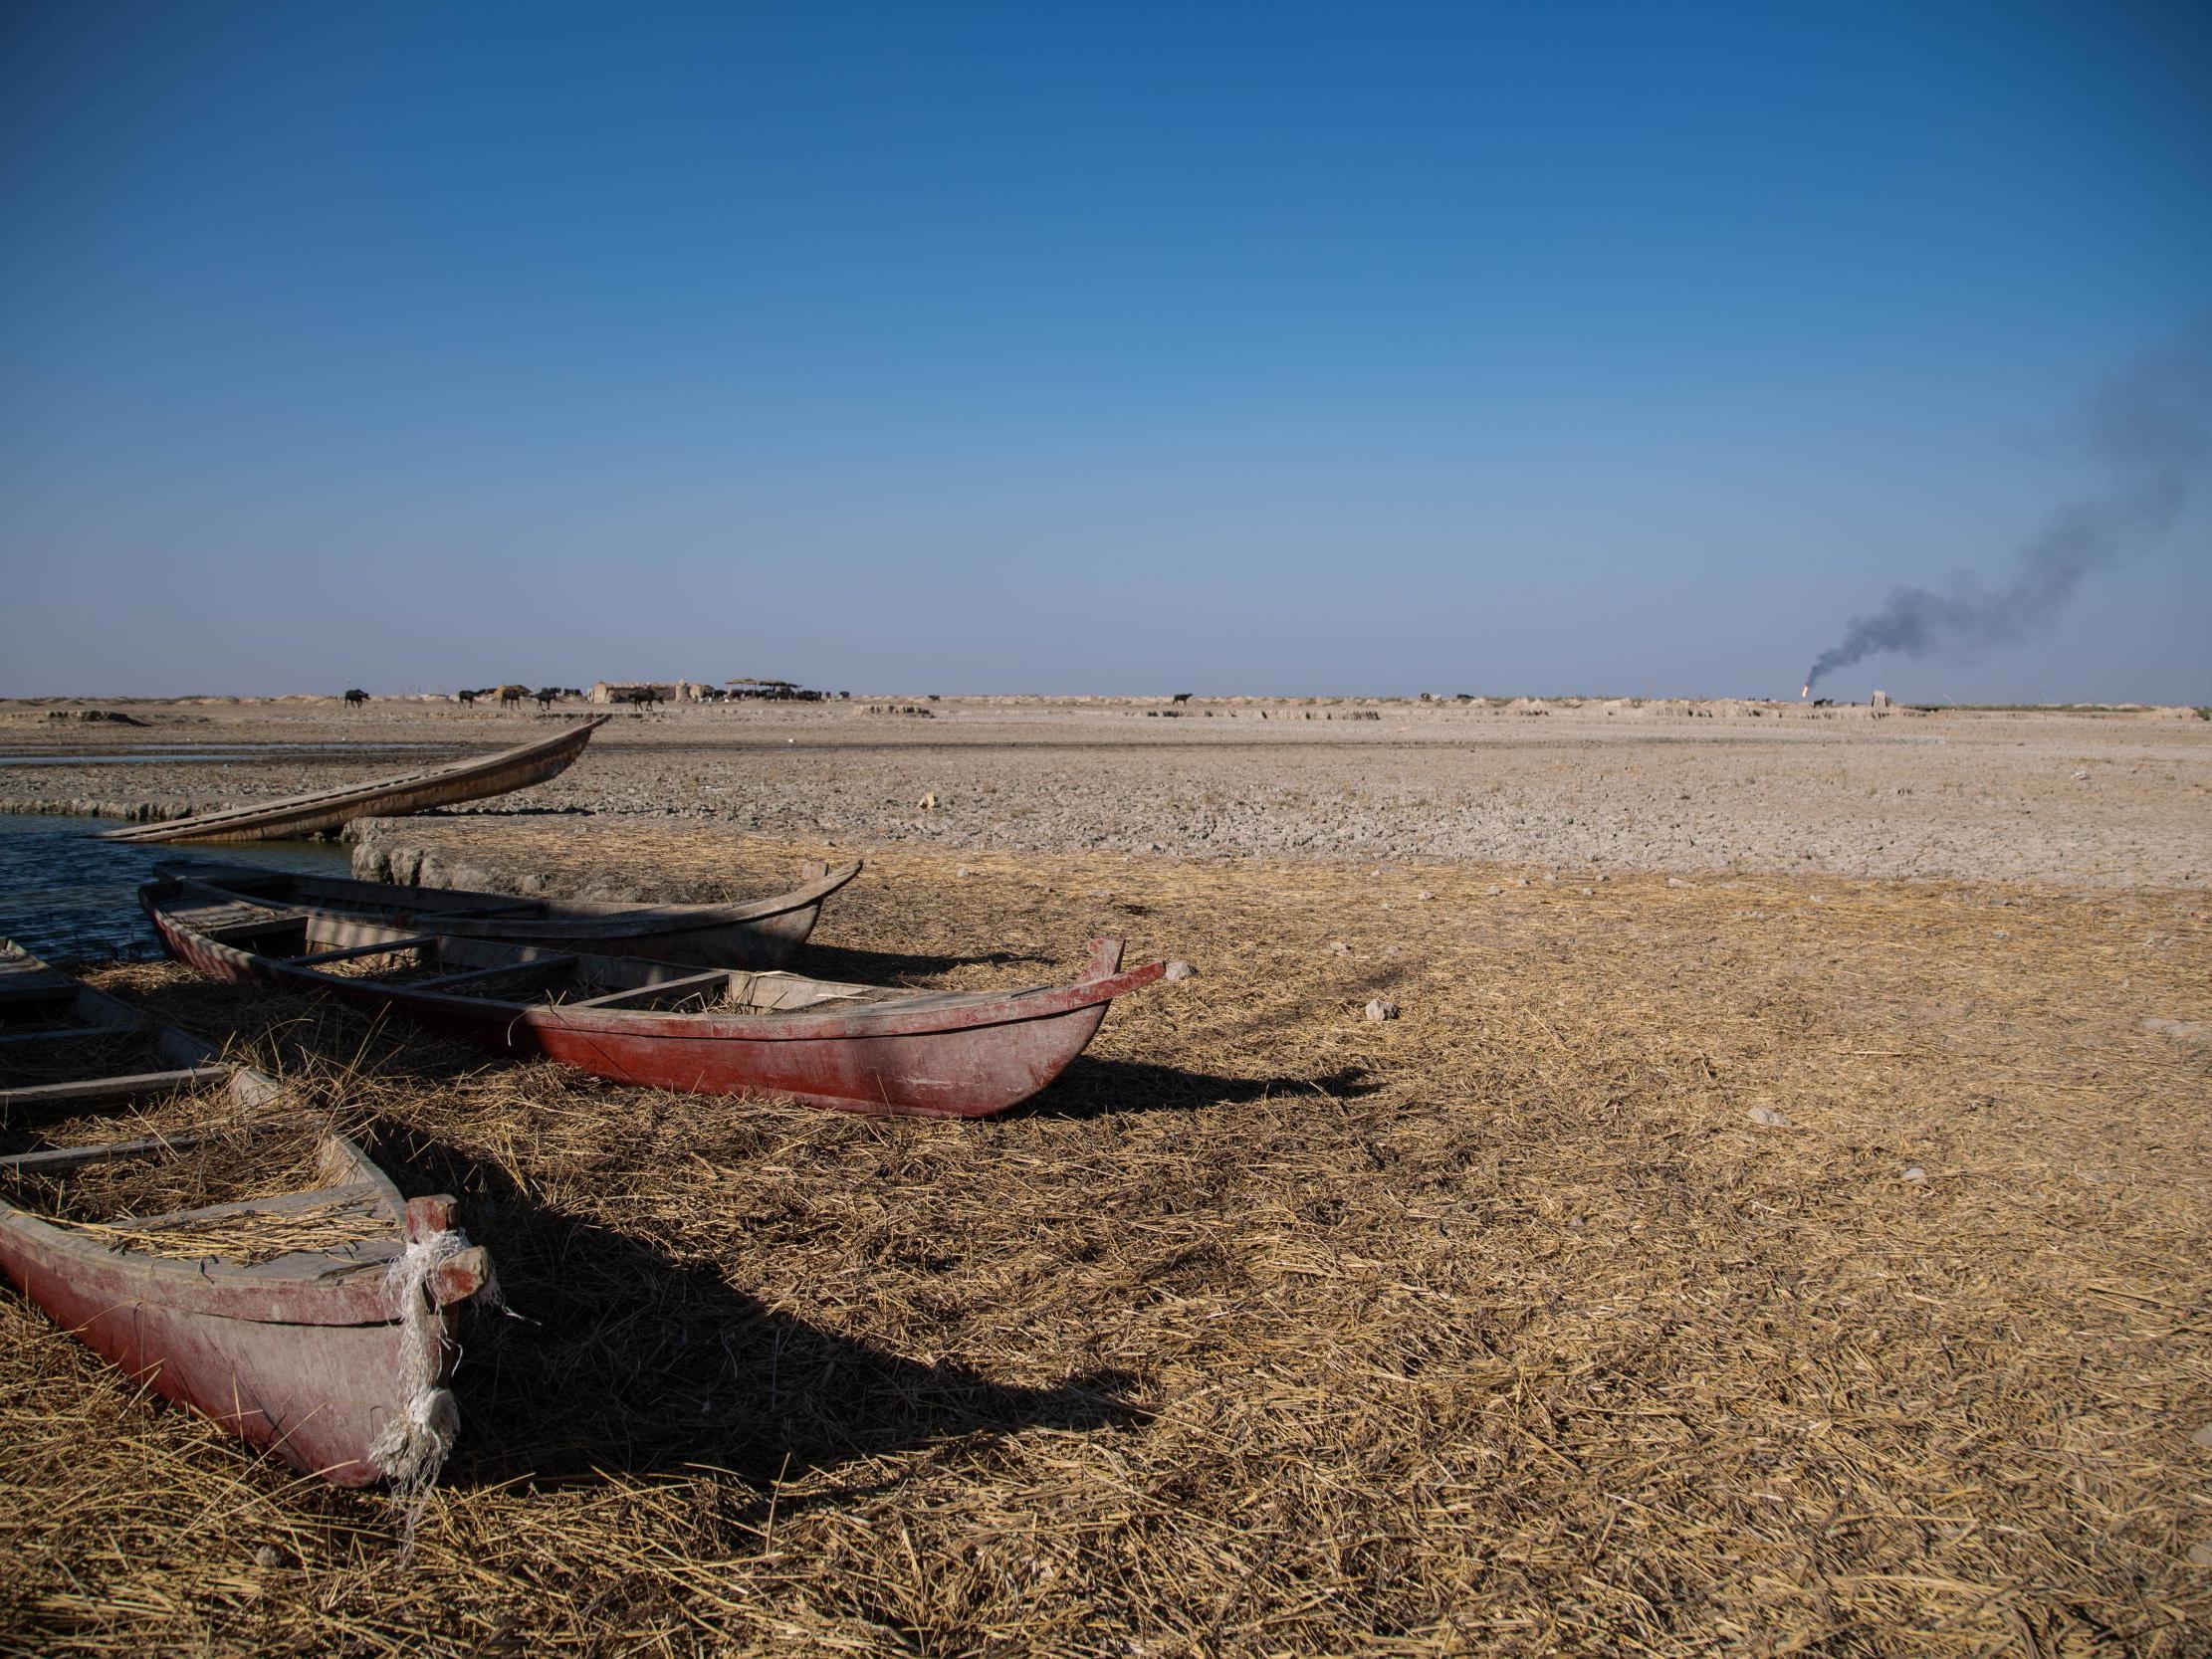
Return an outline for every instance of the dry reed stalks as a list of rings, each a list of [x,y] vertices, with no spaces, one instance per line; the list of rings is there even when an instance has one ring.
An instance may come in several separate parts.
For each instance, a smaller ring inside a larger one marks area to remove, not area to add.
[[[286,1478],[180,1412],[157,1410],[12,1298],[0,1304],[0,1628],[45,1651],[1081,1653],[2190,1654],[2212,1643],[2212,1452],[2190,1437],[2212,1421],[2212,1059],[2139,1023],[2212,1016],[2203,897],[1757,879],[1686,886],[1460,867],[1345,869],[893,852],[827,913],[808,968],[832,977],[971,985],[1050,978],[1104,926],[1201,973],[1119,1003],[1091,1054],[1033,1106],[995,1124],[861,1121],[774,1104],[667,1096],[481,1058],[330,1009],[137,967],[108,974],[178,1022],[356,1063],[348,1103],[375,1116],[413,1190],[452,1189],[524,1317],[473,1337],[459,1379],[465,1434],[401,1569],[379,1506]],[[778,884],[801,849],[677,828],[425,824],[520,872],[617,866],[757,892]]]

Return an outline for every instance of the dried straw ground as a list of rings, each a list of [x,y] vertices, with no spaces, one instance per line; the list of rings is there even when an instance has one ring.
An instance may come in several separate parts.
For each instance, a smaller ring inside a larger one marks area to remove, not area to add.
[[[1032,1108],[991,1125],[856,1121],[796,1108],[654,1095],[479,1058],[310,1006],[196,985],[166,967],[111,974],[174,1019],[214,1031],[255,1024],[339,1066],[410,1189],[455,1188],[521,1316],[475,1331],[461,1377],[466,1438],[402,1562],[388,1506],[293,1479],[133,1390],[12,1297],[0,1304],[0,1631],[39,1651],[1083,1653],[2158,1654],[2212,1651],[2212,1055],[2143,1019],[2212,1017],[2212,940],[2202,894],[2105,896],[1813,881],[1548,883],[1470,867],[1368,871],[1034,857],[883,856],[824,919],[824,972],[1011,982],[1063,972],[1098,927],[1201,970],[1118,1005],[1090,1056]],[[475,827],[484,861],[554,873],[616,859],[669,888],[776,886],[805,848],[675,829],[590,834],[558,824]]]

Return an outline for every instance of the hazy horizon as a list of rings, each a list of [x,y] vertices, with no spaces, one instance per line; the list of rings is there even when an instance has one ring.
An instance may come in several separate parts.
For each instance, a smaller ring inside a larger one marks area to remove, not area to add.
[[[2123,481],[2069,437],[2085,399],[2212,314],[2212,12],[2150,5],[2082,13],[1875,6],[1824,16],[1746,6],[1351,9],[469,5],[123,4],[13,6],[0,19],[0,569],[8,601],[0,696],[276,695],[699,673],[963,694],[1562,695],[1793,697],[1816,659],[1844,701],[2212,703],[2212,532],[2200,444],[2170,454],[2179,494]],[[2049,551],[2090,521],[2112,534],[2054,566]]]

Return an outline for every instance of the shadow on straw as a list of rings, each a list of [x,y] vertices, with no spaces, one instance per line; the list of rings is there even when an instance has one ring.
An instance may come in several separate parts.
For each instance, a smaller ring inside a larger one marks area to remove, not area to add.
[[[1199,1110],[1209,1107],[1243,1104],[1278,1096],[1349,1100],[1372,1094],[1379,1088],[1362,1066],[1346,1066],[1329,1073],[1304,1077],[1282,1075],[1257,1078],[1238,1078],[1150,1063],[1083,1056],[1074,1061],[1058,1080],[1007,1116],[1084,1120],[1112,1114]]]
[[[1136,1379],[1114,1371],[1085,1372],[1046,1388],[999,1383],[962,1364],[911,1359],[780,1311],[733,1287],[710,1265],[676,1261],[650,1241],[536,1205],[501,1171],[405,1129],[383,1137],[408,1188],[461,1194],[461,1224],[491,1251],[504,1295],[520,1321],[480,1315],[467,1333],[455,1381],[465,1433],[441,1480],[451,1486],[569,1484],[603,1477],[717,1467],[763,1488],[859,1459],[1038,1427],[1078,1430],[1129,1426],[1145,1415],[1123,1397]]]

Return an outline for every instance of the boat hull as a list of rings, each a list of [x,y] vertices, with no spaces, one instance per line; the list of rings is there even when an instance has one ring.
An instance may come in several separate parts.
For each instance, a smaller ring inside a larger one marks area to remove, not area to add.
[[[553,778],[574,762],[606,716],[531,744],[430,770],[182,818],[101,832],[104,839],[141,843],[194,843],[302,838],[332,832],[364,816],[400,816],[510,792]]]
[[[386,1478],[374,1455],[378,1440],[418,1400],[406,1371],[404,1324],[420,1320],[434,1369],[422,1385],[441,1389],[449,1371],[455,1310],[489,1283],[488,1259],[474,1246],[446,1255],[416,1290],[397,1291],[386,1281],[386,1269],[405,1246],[451,1229],[453,1202],[444,1196],[404,1200],[354,1143],[337,1138],[337,1162],[391,1223],[385,1240],[244,1267],[212,1258],[178,1260],[127,1251],[0,1202],[0,1271],[56,1322],[138,1382],[300,1470],[342,1486],[364,1486]],[[51,1156],[93,1156],[154,1146],[146,1141]]]
[[[281,904],[339,924],[354,921],[434,931],[444,935],[581,953],[611,954],[676,964],[742,968],[779,968],[789,961],[812,932],[826,900],[861,873],[859,861],[834,871],[817,862],[804,885],[780,896],[725,905],[632,906],[572,901],[540,901],[541,918],[495,914],[530,902],[502,894],[415,888],[328,878],[279,878],[266,871],[199,866],[181,862],[162,867],[167,874],[219,892],[235,892],[248,903]]]
[[[635,1034],[575,1018],[563,1020],[557,1007],[490,1019],[425,998],[393,1002],[421,1022],[495,1052],[550,1058],[616,1082],[692,1094],[766,1096],[861,1115],[978,1118],[995,1115],[1033,1096],[1054,1081],[1093,1039],[1107,1012],[1107,1001],[1035,1019],[949,1031],[893,1035],[751,1041],[741,1037]]]
[[[340,1486],[362,1486],[382,1478],[370,1460],[370,1447],[405,1401],[401,1384],[401,1335],[398,1323],[300,1325],[296,1302],[267,1321],[182,1311],[166,1306],[127,1274],[42,1244],[0,1218],[0,1266],[34,1304],[135,1381],[207,1417],[219,1428]]]
[[[889,1011],[763,1018],[652,1015],[546,1003],[524,1005],[465,997],[317,972],[209,938],[169,916],[148,889],[142,900],[168,953],[213,980],[322,990],[372,1009],[398,1008],[421,1024],[498,1053],[549,1057],[609,1080],[685,1093],[766,1096],[861,1115],[981,1118],[1002,1112],[1037,1093],[1059,1076],[1093,1038],[1114,998],[1155,982],[1165,970],[1159,961],[1120,972],[1120,939],[1097,939],[1089,973],[1068,986],[1005,995],[950,1013]]]

